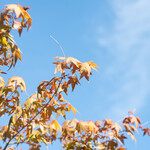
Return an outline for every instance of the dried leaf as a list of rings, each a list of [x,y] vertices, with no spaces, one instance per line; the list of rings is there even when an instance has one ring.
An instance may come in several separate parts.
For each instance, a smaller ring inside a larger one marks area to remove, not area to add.
[[[19,3],[18,6],[20,9],[23,15],[27,20],[31,19],[31,18],[27,11],[23,9],[21,5]]]
[[[8,4],[10,5],[6,5],[6,9],[9,10],[14,10],[16,14],[16,18],[20,18],[18,17],[20,16],[22,12],[18,5],[14,4]]]
[[[26,85],[23,79],[23,78],[15,76],[15,77],[10,78],[8,81],[8,85],[14,85],[16,81],[17,85],[19,85],[21,89],[21,91],[26,91]]]
[[[130,135],[133,141],[134,140],[136,143],[136,139],[132,132],[128,132],[127,135]]]
[[[53,120],[51,124],[53,127],[54,125],[54,129],[59,130],[61,133],[61,127],[59,123],[55,120]]]
[[[76,112],[78,112],[70,103],[68,106],[68,111],[72,110],[75,116],[76,116]]]

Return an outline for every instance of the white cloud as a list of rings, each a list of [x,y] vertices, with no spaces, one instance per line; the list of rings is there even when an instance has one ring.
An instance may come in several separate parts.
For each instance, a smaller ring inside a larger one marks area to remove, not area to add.
[[[122,112],[124,115],[128,110],[136,108],[139,111],[146,103],[150,89],[150,66],[150,23],[150,0],[124,0],[120,1],[116,0],[111,3],[116,17],[115,16],[113,27],[111,27],[111,33],[108,33],[102,34],[98,41],[99,45],[103,46],[107,48],[109,54],[113,57],[109,65],[107,66],[105,74],[110,77],[111,75],[111,81],[110,85],[113,84],[113,89],[109,95],[108,100],[114,103],[110,107],[110,113],[116,116]]]

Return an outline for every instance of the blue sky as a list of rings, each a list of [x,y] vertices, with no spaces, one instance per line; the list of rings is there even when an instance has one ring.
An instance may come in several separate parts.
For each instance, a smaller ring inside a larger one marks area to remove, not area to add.
[[[63,55],[57,44],[48,36],[51,35],[57,39],[63,48],[66,56],[71,56],[83,61],[88,61],[92,60],[100,67],[98,72],[94,72],[89,83],[88,84],[85,80],[81,81],[82,85],[77,87],[74,93],[71,93],[67,98],[78,110],[81,113],[77,115],[78,120],[102,120],[105,118],[109,118],[115,121],[119,120],[124,116],[126,116],[129,110],[136,110],[136,115],[140,116],[144,123],[150,120],[149,117],[150,111],[149,106],[150,92],[150,49],[150,0],[97,0],[92,1],[88,0],[43,0],[34,1],[28,0],[24,1],[9,0],[5,1],[0,1],[0,8],[7,4],[19,2],[22,6],[28,6],[32,8],[29,12],[33,20],[33,26],[29,32],[24,31],[21,38],[13,32],[16,41],[22,52],[23,61],[17,64],[16,69],[9,71],[9,74],[5,78],[13,76],[19,76],[23,77],[27,85],[27,93],[30,95],[35,92],[38,84],[43,80],[47,80],[53,77],[54,67],[52,64],[54,57]],[[147,149],[150,147],[149,138],[137,134],[137,142],[135,145],[134,141],[128,140],[126,147],[130,150],[136,150]],[[23,99],[28,95],[23,94]]]

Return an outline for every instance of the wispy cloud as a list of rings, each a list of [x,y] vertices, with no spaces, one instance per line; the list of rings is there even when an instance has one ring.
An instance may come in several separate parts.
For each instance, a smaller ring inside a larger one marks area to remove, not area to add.
[[[116,0],[111,3],[115,14],[115,18],[113,24],[109,30],[110,31],[106,33],[107,29],[101,27],[99,30],[102,36],[98,39],[99,45],[107,48],[107,53],[113,57],[109,65],[107,66],[105,74],[108,76],[111,76],[111,82],[113,90],[109,94],[108,101],[113,102],[109,109],[111,114],[115,116],[119,113],[127,113],[128,110],[136,108],[138,111],[146,104],[148,96],[150,89],[150,59],[150,1],[148,0],[124,0],[120,1]]]

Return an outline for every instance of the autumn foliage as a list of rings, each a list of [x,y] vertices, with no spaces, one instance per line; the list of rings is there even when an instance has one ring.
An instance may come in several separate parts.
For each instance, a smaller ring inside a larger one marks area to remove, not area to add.
[[[98,121],[94,122],[90,120],[85,122],[76,119],[70,120],[66,120],[66,113],[72,111],[73,111],[74,115],[78,112],[68,101],[64,99],[64,95],[68,95],[68,90],[74,91],[75,87],[79,84],[81,79],[85,78],[88,82],[93,70],[97,70],[97,65],[91,61],[83,63],[76,59],[71,57],[56,57],[54,64],[56,67],[54,72],[55,76],[49,81],[45,80],[40,83],[37,87],[37,92],[32,95],[22,104],[20,100],[20,94],[24,91],[26,91],[26,85],[23,78],[15,76],[6,81],[0,76],[0,117],[4,117],[8,116],[9,124],[0,127],[0,138],[4,143],[0,149],[6,150],[11,150],[15,149],[23,143],[26,143],[30,148],[30,150],[39,150],[42,142],[46,145],[52,144],[58,138],[63,145],[62,147],[67,150],[75,149],[80,150],[90,150],[94,149],[105,150],[125,150],[125,141],[130,135],[133,140],[136,140],[134,135],[139,129],[143,131],[143,135],[150,135],[150,128],[143,128],[139,117],[134,116],[132,111],[129,111],[128,115],[116,123],[109,119],[105,119],[102,121]],[[3,70],[0,70],[0,74],[6,74],[6,69],[10,69],[15,66],[18,60],[22,60],[21,56],[21,52],[10,33],[12,29],[16,29],[20,36],[24,28],[30,29],[33,21],[27,11],[28,7],[23,7],[19,4],[9,4],[1,11],[0,18],[0,65]],[[60,123],[57,119],[61,116],[65,119],[64,123]],[[11,147],[11,144],[16,145],[15,147]]]

